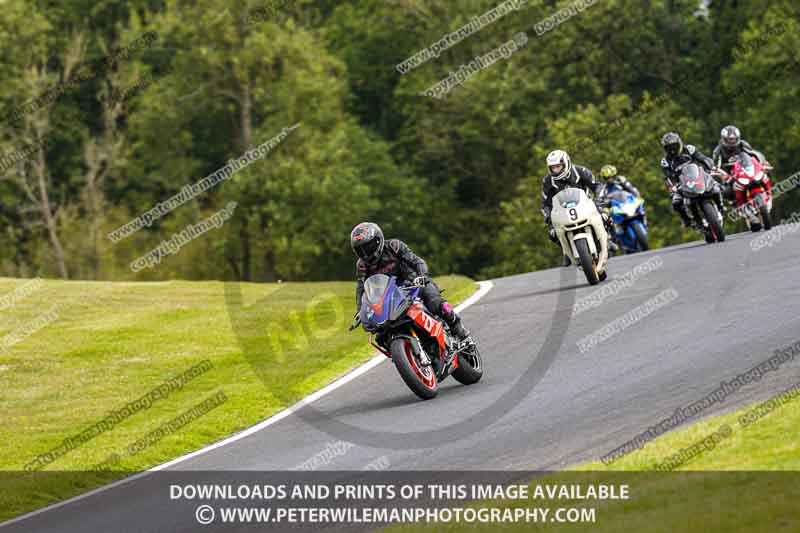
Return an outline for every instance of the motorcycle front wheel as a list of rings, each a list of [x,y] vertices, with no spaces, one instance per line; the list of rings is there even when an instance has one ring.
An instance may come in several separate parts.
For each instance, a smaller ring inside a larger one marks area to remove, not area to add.
[[[763,230],[766,231],[770,230],[772,228],[772,224],[771,217],[767,203],[762,194],[758,193],[756,196],[756,204],[758,207],[758,211],[762,222]]]
[[[580,263],[587,280],[590,285],[595,285],[599,283],[599,276],[595,268],[594,259],[590,251],[587,241],[584,239],[575,240],[575,245],[577,250]]]
[[[719,213],[717,209],[711,201],[705,201],[702,205],[703,213],[709,225],[710,232],[712,233],[713,241],[720,242],[724,242],[726,237],[725,233],[719,218]]]
[[[633,229],[636,235],[638,243],[639,249],[642,251],[649,251],[649,244],[647,235],[641,223],[633,223]]]
[[[416,357],[410,340],[404,337],[396,338],[391,342],[390,348],[392,359],[399,373],[406,384],[418,397],[425,400],[434,398],[438,393],[438,385],[436,376],[432,365],[422,366]]]

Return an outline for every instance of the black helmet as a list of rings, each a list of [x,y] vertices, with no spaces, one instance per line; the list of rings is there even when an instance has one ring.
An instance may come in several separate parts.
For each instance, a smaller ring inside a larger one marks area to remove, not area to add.
[[[362,222],[355,227],[351,233],[350,240],[351,248],[358,257],[370,265],[377,263],[383,251],[385,242],[383,232],[377,224],[369,222]]]
[[[721,131],[720,144],[724,150],[728,153],[738,152],[741,147],[741,137],[739,129],[732,125],[724,127]]]
[[[669,132],[662,137],[661,142],[662,146],[667,154],[673,157],[679,155],[683,152],[683,143],[680,137],[677,133],[673,132]]]

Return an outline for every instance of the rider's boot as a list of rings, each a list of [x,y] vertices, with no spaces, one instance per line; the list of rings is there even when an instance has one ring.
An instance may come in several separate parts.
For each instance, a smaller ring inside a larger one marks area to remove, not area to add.
[[[462,342],[470,337],[470,333],[463,325],[461,319],[449,303],[444,303],[442,307],[442,314],[443,318],[450,328],[451,331],[456,338]]]
[[[572,265],[572,261],[569,256],[565,255],[563,257],[563,261],[562,266],[564,267],[568,267]]]
[[[688,229],[692,229],[696,227],[695,224],[686,211],[682,209],[679,213],[681,218],[681,222],[683,227]]]
[[[715,198],[715,203],[716,203],[722,217],[724,218],[726,213],[726,207],[725,207],[723,191],[721,190]]]

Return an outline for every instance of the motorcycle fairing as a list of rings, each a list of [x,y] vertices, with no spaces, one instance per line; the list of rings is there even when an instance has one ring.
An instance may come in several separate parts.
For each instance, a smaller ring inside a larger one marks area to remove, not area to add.
[[[440,350],[440,354],[444,354],[447,352],[444,328],[441,322],[428,313],[426,311],[423,305],[418,301],[413,303],[407,311],[408,316],[423,330],[427,332],[429,336],[436,340]]]

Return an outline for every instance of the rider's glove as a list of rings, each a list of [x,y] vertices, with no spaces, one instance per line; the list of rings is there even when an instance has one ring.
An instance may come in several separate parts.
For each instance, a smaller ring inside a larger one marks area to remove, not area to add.
[[[413,284],[421,287],[426,286],[429,282],[430,284],[430,279],[428,276],[424,275],[420,275],[420,276],[415,277],[413,281]]]
[[[609,224],[610,218],[607,212],[603,211],[602,210],[601,215],[603,221],[607,226],[608,222]]]

